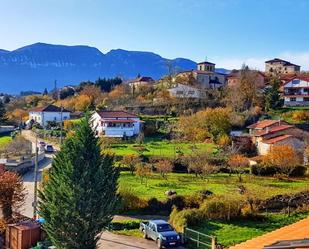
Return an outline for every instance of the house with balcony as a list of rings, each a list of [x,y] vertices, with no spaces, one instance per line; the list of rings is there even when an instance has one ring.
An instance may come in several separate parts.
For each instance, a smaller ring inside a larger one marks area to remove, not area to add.
[[[117,137],[122,138],[135,136],[139,134],[141,130],[141,121],[139,117],[133,114],[123,111],[97,111],[93,113],[91,118],[92,126],[98,136],[113,137]]]
[[[283,89],[284,105],[287,106],[309,106],[309,76],[298,76],[288,81],[283,85]]]

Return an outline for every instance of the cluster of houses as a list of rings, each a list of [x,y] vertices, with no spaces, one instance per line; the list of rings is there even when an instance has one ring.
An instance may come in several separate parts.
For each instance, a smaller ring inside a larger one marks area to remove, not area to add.
[[[215,64],[207,61],[205,61],[197,64],[197,69],[195,70],[184,71],[177,74],[173,78],[173,84],[168,89],[170,96],[176,98],[191,98],[200,99],[206,96],[204,89],[212,88],[213,89],[220,88],[224,86],[233,87],[237,84],[240,77],[240,70],[233,70],[228,74],[220,73],[216,71]],[[282,82],[281,88],[282,96],[285,106],[309,106],[309,76],[300,75],[301,66],[292,63],[278,58],[273,59],[265,62],[265,71],[263,72],[255,70],[250,71],[254,75],[256,87],[263,90],[266,86],[266,77],[269,75],[279,75]],[[126,82],[132,87],[136,87],[155,84],[155,81],[150,77],[139,77],[137,78]],[[190,84],[190,80],[194,80],[195,84]]]

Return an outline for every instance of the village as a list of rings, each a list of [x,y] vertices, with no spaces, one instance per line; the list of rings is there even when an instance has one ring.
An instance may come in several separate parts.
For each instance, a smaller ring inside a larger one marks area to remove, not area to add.
[[[85,136],[94,136],[88,142],[99,140],[100,152],[113,158],[113,166],[119,174],[117,193],[119,197],[114,213],[115,217],[100,239],[103,248],[115,247],[107,241],[133,237],[142,248],[162,248],[167,242],[161,237],[154,242],[141,240],[141,236],[153,238],[147,232],[147,223],[140,223],[146,220],[153,219],[168,221],[176,232],[169,243],[177,245],[181,248],[276,248],[275,243],[283,243],[287,240],[308,245],[308,225],[309,185],[308,170],[309,140],[309,74],[301,70],[301,66],[276,58],[265,62],[265,71],[258,71],[245,65],[240,69],[217,73],[215,64],[207,61],[198,63],[196,69],[178,72],[171,70],[170,74],[156,80],[146,75],[139,75],[134,79],[99,79],[95,82],[82,82],[77,86],[67,86],[24,96],[2,95],[0,110],[0,204],[2,216],[0,224],[0,237],[7,248],[53,248],[51,242],[41,229],[44,219],[38,205],[44,205],[42,199],[45,188],[50,190],[55,178],[52,168],[59,167],[59,159],[68,148],[74,149],[69,141]],[[16,231],[20,231],[25,241],[17,242]],[[26,230],[34,234],[29,240]],[[273,236],[268,235],[273,230]],[[289,228],[289,232],[282,232]]]

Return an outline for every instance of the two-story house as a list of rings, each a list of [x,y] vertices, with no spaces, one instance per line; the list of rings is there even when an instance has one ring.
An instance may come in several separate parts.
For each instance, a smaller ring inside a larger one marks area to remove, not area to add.
[[[255,84],[258,89],[261,89],[265,87],[265,78],[266,78],[265,74],[259,71],[254,70],[250,70],[249,72],[255,80]],[[227,76],[227,85],[228,87],[232,87],[237,86],[241,77],[241,70],[232,70],[230,74],[228,75]]]
[[[138,77],[135,79],[126,81],[125,84],[127,84],[131,87],[137,87],[137,88],[141,86],[150,85],[155,83],[155,81],[152,77],[142,76],[143,77]]]
[[[275,146],[284,145],[288,145],[297,150],[304,150],[305,144],[299,137],[299,136],[304,138],[308,137],[308,134],[301,133],[301,131],[293,126],[286,123],[286,122],[279,120],[263,120],[249,126],[248,127],[252,142],[256,147],[259,155],[265,155]]]
[[[309,106],[309,76],[298,76],[286,82],[283,86],[284,105],[287,106]]]
[[[91,120],[93,128],[98,136],[113,137],[121,137],[119,138],[127,137],[131,137],[139,134],[141,129],[141,121],[139,117],[133,114],[123,111],[97,111],[92,114]]]
[[[274,58],[276,59],[269,60],[265,62],[265,73],[268,74],[272,75],[277,74],[281,75],[282,74],[290,74],[299,73],[301,68],[301,66],[294,64],[288,61],[283,60],[278,58]]]
[[[196,84],[204,88],[219,88],[224,86],[226,82],[226,75],[215,71],[215,64],[210,62],[205,61],[197,64],[197,70],[192,70],[181,72],[176,75],[173,80],[178,82],[179,83],[187,84],[191,77],[192,78],[193,78]]]
[[[48,122],[53,122],[51,121],[60,122],[69,119],[70,119],[70,111],[65,109],[64,108],[53,105],[47,105],[49,106],[41,107],[36,107],[29,110],[29,121],[31,121],[39,124],[44,127],[46,126]]]

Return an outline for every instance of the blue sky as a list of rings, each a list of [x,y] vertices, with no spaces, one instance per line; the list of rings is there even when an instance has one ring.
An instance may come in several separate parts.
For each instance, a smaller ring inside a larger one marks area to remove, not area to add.
[[[216,63],[218,67],[237,68],[244,62],[255,68],[261,68],[265,59],[280,57],[302,65],[304,69],[309,69],[309,34],[308,30],[309,18],[309,0],[0,0],[0,48],[12,50],[25,45],[37,42],[72,45],[85,45],[94,46],[104,52],[117,48],[130,50],[151,51],[168,58],[184,57],[199,61],[207,59]]]

